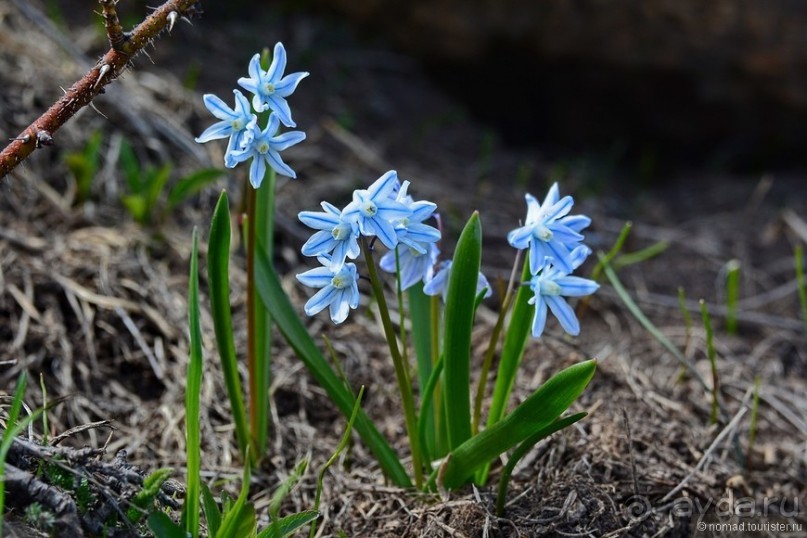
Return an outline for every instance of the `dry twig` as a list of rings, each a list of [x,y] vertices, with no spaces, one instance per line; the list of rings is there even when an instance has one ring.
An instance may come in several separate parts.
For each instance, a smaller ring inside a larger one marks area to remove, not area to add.
[[[53,145],[53,134],[68,121],[82,108],[91,103],[96,96],[104,91],[104,87],[120,76],[135,55],[139,53],[163,31],[173,26],[178,16],[184,17],[191,16],[194,12],[197,0],[169,0],[157,9],[129,33],[122,33],[112,0],[98,0],[101,4],[110,42],[112,47],[96,65],[77,82],[66,91],[64,95],[41,116],[19,134],[0,154],[0,180],[4,177],[36,149],[45,146]]]

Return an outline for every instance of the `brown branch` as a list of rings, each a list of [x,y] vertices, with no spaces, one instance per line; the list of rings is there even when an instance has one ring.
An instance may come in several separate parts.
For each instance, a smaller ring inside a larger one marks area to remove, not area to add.
[[[109,42],[112,49],[117,50],[121,49],[126,39],[124,32],[117,14],[116,8],[117,0],[98,0],[102,7],[102,13]]]
[[[178,17],[188,17],[194,14],[196,4],[198,0],[169,0],[153,12],[130,33],[120,33],[122,40],[116,48],[114,41],[117,37],[115,29],[110,30],[110,21],[107,17],[109,8],[116,22],[117,30],[121,30],[112,0],[99,0],[104,10],[104,17],[112,47],[97,64],[83,77],[66,91],[64,95],[41,116],[19,134],[0,154],[0,181],[34,151],[42,146],[53,145],[53,134],[74,116],[76,112],[88,104],[100,93],[104,92],[104,87],[120,76],[132,58],[165,29],[170,29]]]

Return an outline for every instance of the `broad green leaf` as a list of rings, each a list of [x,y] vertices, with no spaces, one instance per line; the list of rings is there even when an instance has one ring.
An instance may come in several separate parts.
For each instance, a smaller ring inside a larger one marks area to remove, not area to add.
[[[150,514],[147,521],[149,529],[154,533],[155,538],[187,538],[184,530],[178,525],[172,521],[166,513],[159,511],[155,511]]]
[[[444,315],[444,337],[443,341],[444,373],[444,389],[446,402],[451,402],[446,407],[447,430],[450,450],[457,448],[471,436],[470,381],[471,334],[473,325],[477,284],[481,261],[482,235],[479,215],[475,212],[468,221],[459,239],[455,252],[449,279]]]
[[[218,351],[231,408],[237,439],[242,456],[246,455],[246,450],[249,437],[246,412],[236,355],[231,317],[229,275],[231,225],[227,193],[222,191],[212,217],[208,247],[208,272],[211,312]]]
[[[142,177],[142,171],[132,148],[124,139],[120,145],[119,156],[119,161],[124,173],[130,192],[137,194],[144,194],[145,186]]]
[[[309,523],[315,520],[320,516],[319,512],[311,510],[301,512],[284,517],[277,521],[277,527],[270,526],[257,534],[258,538],[282,538],[293,533]],[[279,535],[277,530],[275,529],[279,529]]]
[[[190,354],[186,378],[185,418],[187,462],[187,487],[183,511],[186,531],[194,538],[199,537],[200,469],[201,465],[200,440],[200,401],[203,361],[202,336],[201,331],[199,295],[198,264],[198,231],[194,229],[193,234],[190,267],[188,302],[189,308]]]
[[[303,362],[317,382],[326,392],[331,400],[345,416],[350,416],[356,400],[332,369],[296,313],[287,295],[283,290],[278,276],[265,253],[258,250],[256,269],[256,285],[264,304],[271,314],[273,320],[288,343]],[[365,443],[375,456],[385,474],[398,486],[407,487],[411,485],[410,479],[393,450],[363,411],[356,420],[355,428]]]
[[[411,333],[417,364],[418,381],[421,394],[422,395],[432,373],[433,363],[437,358],[432,358],[432,339],[437,336],[432,333],[432,298],[423,293],[423,283],[418,283],[408,289],[409,311],[412,326]],[[420,423],[424,423],[419,438],[426,449],[425,453],[434,453],[436,446],[434,412],[424,412],[425,406],[421,401],[421,412],[418,418]]]
[[[560,372],[548,380],[512,412],[500,421],[465,442],[450,453],[439,472],[443,486],[448,489],[454,489],[462,485],[476,469],[550,425],[579,397],[593,376],[596,369],[596,360],[589,360],[572,366]]]
[[[224,170],[212,168],[205,168],[180,178],[170,191],[168,195],[166,208],[169,212],[187,199],[201,190],[206,186],[225,174]]]
[[[202,500],[205,517],[207,524],[209,536],[216,536],[221,525],[221,513],[212,494],[206,484],[202,482]]]

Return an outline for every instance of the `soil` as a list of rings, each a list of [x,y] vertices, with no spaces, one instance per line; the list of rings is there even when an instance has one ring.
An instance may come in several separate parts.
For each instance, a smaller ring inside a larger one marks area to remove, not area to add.
[[[585,420],[541,443],[515,468],[505,517],[493,510],[500,467],[495,467],[489,485],[429,496],[390,486],[359,439],[325,477],[319,536],[703,536],[742,535],[698,524],[759,524],[766,531],[748,536],[806,536],[807,346],[793,263],[794,246],[807,243],[807,191],[802,171],[740,176],[717,170],[677,171],[655,184],[594,153],[560,157],[535,147],[509,148],[502,133],[478,122],[458,98],[441,92],[415,60],[355,36],[342,22],[302,11],[268,10],[245,20],[203,17],[162,37],[108,92],[56,134],[57,146],[38,151],[3,182],[0,199],[0,386],[9,396],[21,371],[31,374],[25,403],[33,410],[47,399],[49,438],[68,433],[59,445],[72,455],[72,473],[92,472],[91,487],[103,500],[79,518],[85,535],[96,535],[98,522],[130,501],[137,478],[164,466],[176,469],[170,496],[180,496],[184,466],[184,378],[188,360],[187,279],[192,229],[200,229],[202,257],[209,219],[220,189],[227,188],[237,202],[243,181],[238,169],[151,226],[135,224],[119,202],[126,188],[116,157],[123,139],[154,166],[171,161],[177,177],[204,166],[220,166],[223,144],[195,145],[192,138],[212,121],[201,103],[202,92],[228,96],[253,53],[281,39],[287,47],[290,67],[312,72],[294,96],[294,117],[309,138],[284,154],[300,179],[280,182],[276,264],[289,294],[300,310],[309,293],[297,285],[294,275],[312,264],[298,253],[308,234],[295,215],[326,200],[338,205],[390,168],[411,181],[415,196],[437,202],[445,225],[443,250],[448,253],[465,218],[479,209],[484,229],[483,270],[493,282],[507,279],[514,256],[504,237],[525,216],[524,192],[541,197],[553,180],[576,199],[576,210],[594,219],[586,241],[596,251],[608,251],[627,220],[633,222],[626,253],[663,243],[660,254],[620,269],[619,279],[648,318],[696,371],[690,371],[641,324],[608,280],[581,312],[582,335],[569,339],[551,322],[544,337],[530,343],[513,394],[518,402],[559,369],[592,356],[598,359],[598,372],[571,412],[588,411]],[[0,1],[0,130],[12,138],[83,74],[105,48],[104,37],[80,8],[52,2],[48,19],[41,3]],[[263,527],[272,492],[306,453],[314,471],[330,457],[342,437],[345,422],[278,334],[273,343],[273,422],[269,456],[253,476],[251,492]],[[341,326],[321,316],[306,320],[312,335],[328,335],[353,386],[366,385],[365,408],[400,453],[407,453],[404,426],[397,402],[393,368],[365,288],[361,307]],[[202,427],[204,479],[218,492],[238,493],[242,468],[233,433],[206,300],[202,297],[205,350]],[[84,149],[88,135],[97,130],[103,135],[100,165],[89,200],[79,204],[65,155]],[[710,423],[712,377],[698,299],[703,299],[712,315],[720,398],[719,421]],[[725,276],[728,261],[739,260],[741,278],[737,333],[727,331]],[[35,529],[24,513],[29,501],[11,496],[5,529],[8,536],[67,535]],[[317,473],[310,471],[282,507],[290,513],[313,505]],[[495,320],[497,297],[481,306],[475,340],[484,343]],[[243,357],[245,325],[243,292],[232,295],[237,348]],[[55,459],[55,453],[21,454],[18,448],[9,461],[19,468]],[[243,255],[236,249],[231,268],[231,288],[244,290]],[[691,326],[679,306],[678,290],[684,289]],[[775,524],[796,524],[798,530],[781,534]],[[121,526],[117,536],[137,535],[138,529]],[[43,442],[38,421],[29,441]],[[755,441],[751,444],[752,415],[756,415]],[[84,446],[99,452],[74,456]],[[752,405],[757,381],[759,406]]]

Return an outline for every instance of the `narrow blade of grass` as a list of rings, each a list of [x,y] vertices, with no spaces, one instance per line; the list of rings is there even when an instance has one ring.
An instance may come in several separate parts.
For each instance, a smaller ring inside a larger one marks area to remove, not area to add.
[[[199,537],[200,480],[200,397],[202,376],[203,356],[200,316],[198,268],[198,242],[197,229],[193,230],[188,299],[189,311],[190,355],[186,378],[185,417],[186,437],[187,481],[184,511],[185,529],[193,538]]]
[[[221,513],[212,494],[206,484],[202,483],[202,496],[204,512],[207,524],[209,536],[216,536],[221,525]]]
[[[450,450],[457,448],[471,436],[470,371],[471,337],[474,315],[477,284],[481,261],[482,236],[481,225],[478,213],[474,213],[464,228],[457,245],[449,278],[444,317],[444,392],[446,400],[451,404],[446,406],[446,425]]]
[[[234,344],[230,302],[229,273],[231,226],[228,197],[224,190],[220,196],[212,218],[208,247],[208,272],[210,303],[216,341],[235,428],[237,440],[241,453],[245,458],[249,435],[246,411]]]
[[[727,309],[726,322],[726,329],[729,334],[734,335],[737,331],[737,306],[739,299],[740,277],[740,264],[739,260],[733,259],[728,262],[726,269],[726,305]]]
[[[345,416],[350,416],[356,400],[332,369],[302,323],[288,297],[283,290],[278,276],[264,252],[258,252],[256,270],[256,285],[264,304],[270,311],[274,321],[287,342],[306,366],[311,374]],[[373,452],[385,474],[398,486],[407,487],[411,485],[410,479],[394,451],[367,416],[362,411],[356,421],[355,428],[368,448]]]
[[[714,344],[714,338],[711,320],[705,301],[700,300],[700,304],[702,319],[706,335],[707,355],[710,363],[712,378],[712,402],[710,416],[710,424],[717,424],[719,411],[718,394],[719,389],[717,368],[716,363],[716,354]]]
[[[701,385],[704,389],[708,390],[709,386],[693,364],[683,354],[644,314],[624,287],[613,269],[601,254],[600,259],[603,263],[603,268],[607,278],[616,292],[630,312],[645,329],[686,368]]]
[[[319,516],[319,512],[312,510],[307,510],[301,512],[289,515],[282,518],[277,522],[277,527],[271,526],[258,533],[257,538],[282,538],[292,534],[309,523],[316,520]]]
[[[807,338],[807,285],[805,281],[803,250],[800,244],[795,247],[794,257],[794,261],[797,283],[798,293],[800,304],[802,321],[804,325],[804,334]]]

